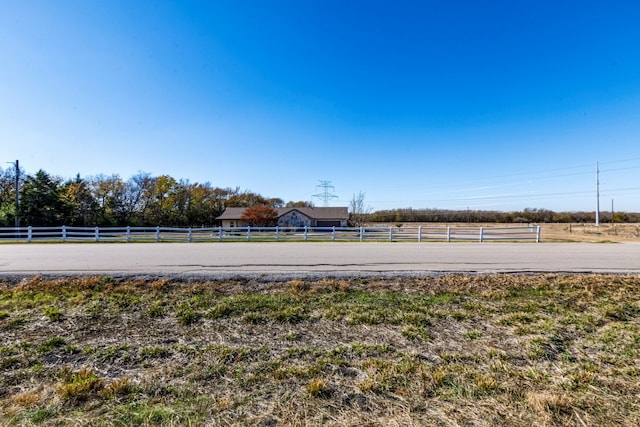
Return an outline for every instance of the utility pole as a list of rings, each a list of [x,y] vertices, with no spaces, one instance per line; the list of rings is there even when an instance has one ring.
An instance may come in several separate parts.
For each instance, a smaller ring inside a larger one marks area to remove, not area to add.
[[[18,229],[20,224],[19,215],[19,188],[20,176],[19,161],[17,160],[14,162],[5,162],[11,164],[15,167],[15,228]]]
[[[599,164],[597,161],[596,166],[596,202],[595,221],[595,225],[598,226],[600,225],[600,220],[599,216],[600,204],[599,205],[600,199],[599,201],[600,196],[599,191]]]
[[[614,224],[614,200],[612,197],[611,202],[611,223]]]
[[[15,225],[16,229],[18,229],[20,225],[19,212],[19,184],[20,180],[19,179],[20,175],[19,162],[17,159],[15,162]]]
[[[320,188],[321,192],[312,196],[312,197],[321,199],[325,207],[329,207],[329,201],[332,199],[336,199],[339,197],[332,193],[332,191],[335,191],[335,187],[331,185],[331,181],[321,180],[319,185],[316,186],[316,189]]]

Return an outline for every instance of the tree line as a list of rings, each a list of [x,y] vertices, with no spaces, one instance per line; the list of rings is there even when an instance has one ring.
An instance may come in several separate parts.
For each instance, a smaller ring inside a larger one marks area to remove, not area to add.
[[[117,175],[83,178],[78,175],[73,179],[65,180],[39,169],[34,175],[20,176],[18,217],[22,226],[117,226],[121,225],[142,226],[211,226],[226,207],[247,207],[257,205],[284,207],[284,201],[279,198],[269,198],[253,192],[234,188],[222,188],[213,186],[209,183],[192,183],[187,180],[177,180],[168,175],[154,176],[141,172],[126,180]],[[15,169],[0,170],[0,226],[14,226],[16,213],[15,198]],[[288,202],[292,206],[307,206],[309,202]]]
[[[595,223],[595,212],[555,212],[547,209],[527,208],[521,211],[507,212],[483,210],[453,210],[431,209],[419,209],[408,208],[404,209],[379,210],[367,215],[367,222],[401,223],[416,222],[486,223]],[[612,217],[611,212],[600,212],[600,222],[631,223],[640,222],[640,213],[615,212]]]
[[[167,175],[153,176],[143,171],[126,180],[117,175],[101,175],[85,178],[78,176],[65,180],[41,170],[32,175],[19,174],[19,208],[17,212],[21,226],[124,226],[216,226],[216,218],[228,207],[268,206],[273,208],[314,206],[310,201],[291,201],[285,204],[284,199],[266,197],[250,191],[227,187],[223,188],[213,186],[209,183],[192,183],[187,180],[179,180]],[[587,223],[595,221],[595,212],[554,212],[549,210],[529,208],[516,212],[469,210],[415,209],[411,208],[371,211],[364,204],[364,193],[360,192],[350,203],[351,224],[378,223],[440,222],[463,223],[548,223],[552,222],[573,223]],[[0,169],[0,227],[14,226],[16,216],[15,193],[15,168]],[[601,212],[601,222],[634,223],[640,222],[640,213],[615,212],[612,218],[610,213]]]

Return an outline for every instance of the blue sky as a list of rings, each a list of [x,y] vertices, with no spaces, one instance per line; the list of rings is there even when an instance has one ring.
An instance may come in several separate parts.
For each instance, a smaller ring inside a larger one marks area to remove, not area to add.
[[[277,1],[7,0],[0,4],[0,162],[19,160],[29,174],[41,169],[64,178],[116,173],[126,179],[140,171],[224,187],[237,187],[288,200],[310,200],[320,180],[330,180],[338,197],[332,205],[347,205],[353,194],[363,191],[371,209],[428,208],[519,210],[529,207],[559,210],[593,210],[595,206],[595,168],[600,161],[601,205],[608,210],[613,198],[617,210],[640,211],[640,2],[628,1]]]

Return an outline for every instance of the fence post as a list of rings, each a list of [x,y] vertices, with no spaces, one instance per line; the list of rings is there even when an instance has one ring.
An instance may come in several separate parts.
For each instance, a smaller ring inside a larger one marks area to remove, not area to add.
[[[94,239],[95,237],[95,242],[98,243],[99,241],[99,228],[97,225],[95,228]]]
[[[538,243],[540,242],[541,230],[541,226],[538,225],[537,227],[536,236],[536,243]]]
[[[190,226],[188,229],[188,242],[192,242],[192,229]]]
[[[335,241],[336,239],[336,233],[335,226],[333,226],[332,229],[332,241]]]
[[[361,226],[360,229],[360,233],[359,238],[360,242],[362,242],[364,237],[364,227]]]
[[[419,226],[418,229],[418,242],[421,242],[422,240],[422,226]]]
[[[247,241],[250,241],[251,233],[251,226],[247,226]]]
[[[29,244],[32,240],[32,226],[28,226],[27,242],[28,240]]]
[[[62,227],[62,242],[65,243],[67,239],[66,231],[66,227],[64,224]]]
[[[126,242],[130,244],[131,238],[130,226],[127,226],[126,231]]]
[[[480,227],[480,234],[479,232],[480,236],[479,236],[480,238],[480,243],[484,242],[483,241],[483,239],[484,227]]]
[[[304,241],[307,241],[308,239],[308,226],[305,225],[304,230]]]
[[[451,242],[451,228],[449,225],[447,228],[447,242]]]
[[[389,241],[392,242],[393,240],[393,227],[391,226],[389,226]]]
[[[220,224],[218,231],[218,241],[221,242],[222,240],[222,236],[223,230],[222,232],[222,227]]]
[[[279,226],[276,226],[275,235],[275,240],[278,241],[279,241]]]
[[[160,242],[160,226],[157,226],[156,229],[156,242]]]

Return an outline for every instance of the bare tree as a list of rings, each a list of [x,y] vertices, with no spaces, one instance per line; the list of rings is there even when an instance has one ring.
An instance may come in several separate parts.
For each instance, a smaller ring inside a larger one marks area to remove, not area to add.
[[[350,225],[356,227],[360,227],[364,225],[368,217],[372,210],[370,207],[365,205],[365,194],[361,190],[358,194],[354,194],[349,204],[349,208],[350,214],[349,221]]]

